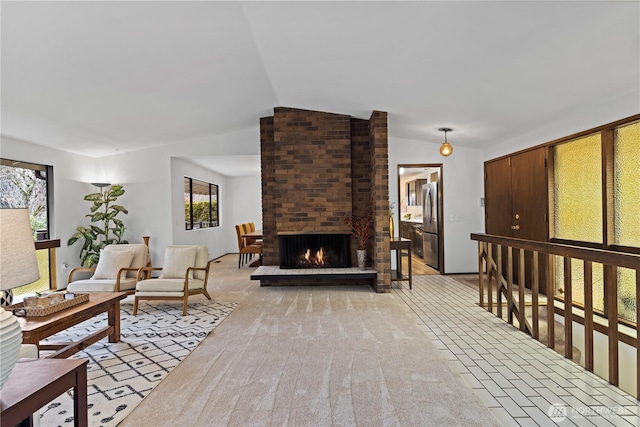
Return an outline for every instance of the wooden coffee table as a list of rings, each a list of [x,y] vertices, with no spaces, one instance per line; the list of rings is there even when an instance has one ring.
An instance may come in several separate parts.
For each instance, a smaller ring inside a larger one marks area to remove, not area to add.
[[[66,358],[107,336],[110,343],[118,342],[120,338],[120,301],[128,296],[126,292],[92,292],[89,297],[89,301],[43,317],[18,317],[23,335],[23,344],[36,344],[39,350],[55,350],[52,354],[47,355],[46,358]],[[40,344],[44,339],[105,312],[108,318],[107,326],[78,341],[58,344]]]

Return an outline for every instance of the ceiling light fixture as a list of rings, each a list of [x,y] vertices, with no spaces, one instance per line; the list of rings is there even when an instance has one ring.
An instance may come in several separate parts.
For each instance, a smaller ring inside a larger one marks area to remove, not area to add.
[[[453,149],[452,145],[448,143],[447,138],[447,132],[449,132],[453,130],[450,128],[440,128],[437,130],[444,132],[445,134],[445,140],[443,144],[441,145],[440,150],[440,154],[445,157],[450,155],[453,153]]]
[[[94,186],[98,188],[101,194],[103,194],[104,188],[105,188],[111,185],[110,183],[90,183]]]
[[[94,186],[99,188],[103,188],[112,185],[109,183],[90,183]]]

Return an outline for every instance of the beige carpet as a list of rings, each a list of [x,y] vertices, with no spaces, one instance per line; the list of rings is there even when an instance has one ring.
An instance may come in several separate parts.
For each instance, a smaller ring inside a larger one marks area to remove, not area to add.
[[[378,294],[364,286],[315,287],[311,286],[260,288],[258,283],[249,280],[250,269],[237,270],[237,257],[229,255],[216,264],[208,288],[214,299],[238,302],[238,307],[119,425],[124,426],[459,426],[488,426],[500,424],[466,384],[453,372],[415,322],[405,314],[406,307],[391,294]]]

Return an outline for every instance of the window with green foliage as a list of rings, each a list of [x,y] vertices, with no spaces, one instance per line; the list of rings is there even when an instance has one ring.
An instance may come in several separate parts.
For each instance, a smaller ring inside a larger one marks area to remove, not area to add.
[[[218,214],[219,210],[218,203],[218,185],[194,179],[186,176],[184,179],[185,221],[185,229],[190,230],[214,227],[219,225]]]
[[[41,165],[2,158],[0,162],[0,208],[28,208],[34,239],[40,240],[48,238],[49,222],[49,196],[51,189],[52,166]],[[40,279],[33,283],[13,290],[14,296],[48,290],[51,288],[50,260],[49,250],[41,249],[36,252],[40,275]]]

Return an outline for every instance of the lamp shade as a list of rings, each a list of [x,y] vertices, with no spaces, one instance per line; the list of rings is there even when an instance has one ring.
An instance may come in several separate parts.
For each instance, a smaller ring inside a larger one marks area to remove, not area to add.
[[[451,155],[453,152],[453,147],[447,142],[446,142],[442,144],[440,148],[440,154],[445,157]]]
[[[34,242],[27,209],[0,209],[0,290],[6,290],[31,283],[39,279],[39,273]]]

